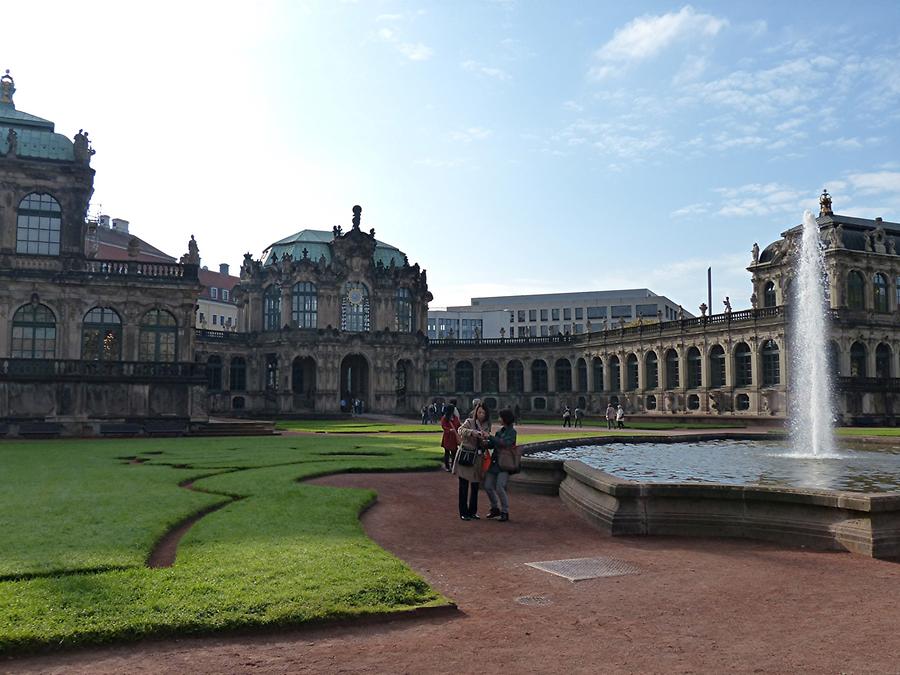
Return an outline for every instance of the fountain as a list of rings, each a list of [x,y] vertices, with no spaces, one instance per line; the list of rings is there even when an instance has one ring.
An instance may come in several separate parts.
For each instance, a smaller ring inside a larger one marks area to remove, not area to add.
[[[831,371],[826,354],[827,333],[825,295],[825,274],[822,245],[820,241],[818,224],[810,211],[805,211],[800,251],[793,285],[796,290],[792,324],[792,382],[790,394],[792,411],[791,436],[794,454],[799,457],[834,456],[834,439],[832,427],[832,400]]]
[[[818,224],[809,211],[805,213],[794,281],[795,296],[792,311],[790,399],[792,414],[790,448],[776,438],[734,433],[714,439],[707,435],[668,437],[605,437],[552,441],[524,446],[523,471],[512,480],[520,489],[558,495],[572,511],[613,535],[662,535],[742,537],[829,550],[846,550],[874,557],[900,557],[900,449],[836,446],[832,425],[831,367],[828,362],[824,259]]]

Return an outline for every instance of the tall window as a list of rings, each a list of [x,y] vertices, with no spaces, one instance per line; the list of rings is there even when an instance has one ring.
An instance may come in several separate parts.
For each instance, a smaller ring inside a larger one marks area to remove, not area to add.
[[[524,367],[520,360],[513,360],[508,363],[506,368],[507,372],[507,391],[515,393],[519,393],[524,392]]]
[[[711,387],[724,387],[726,382],[726,365],[724,348],[720,345],[714,345],[710,351],[709,356],[709,374]]]
[[[140,327],[139,350],[139,357],[141,361],[173,362],[177,360],[177,323],[174,316],[166,310],[155,309],[147,312],[142,319]]]
[[[767,281],[764,287],[763,298],[763,307],[768,308],[777,306],[777,303],[775,285],[773,281]]]
[[[610,387],[611,391],[621,391],[621,372],[620,361],[618,357],[614,355],[609,358],[610,382]]]
[[[431,362],[429,369],[429,388],[431,392],[444,392],[449,390],[449,368],[447,362],[443,360]]]
[[[499,392],[499,365],[493,360],[482,362],[481,369],[481,389],[485,392]]]
[[[666,353],[666,387],[670,389],[678,388],[680,385],[679,358],[676,349],[669,349]]]
[[[737,387],[747,387],[752,386],[752,361],[750,347],[745,343],[741,342],[736,347],[734,353],[735,379],[735,383]]]
[[[865,282],[863,276],[859,271],[853,270],[848,274],[847,281],[847,305],[849,309],[858,310],[865,309]]]
[[[220,356],[215,355],[208,357],[207,364],[207,385],[209,391],[221,391],[222,387],[222,360]]]
[[[56,337],[55,316],[49,308],[40,304],[29,304],[21,307],[13,314],[12,327],[12,342],[11,357],[23,359],[51,359],[55,357],[55,343]]]
[[[474,369],[472,363],[468,361],[461,361],[455,364],[455,390],[461,392],[470,392],[474,391]]]
[[[350,332],[368,332],[370,328],[370,308],[369,293],[367,287],[359,282],[348,282],[344,287],[341,303],[341,329]]]
[[[593,392],[603,392],[603,362],[599,357],[595,357],[592,362],[593,374]]]
[[[273,284],[265,289],[263,297],[263,318],[264,330],[269,331],[277,330],[281,328],[281,290],[277,285]]]
[[[762,382],[763,386],[774,386],[780,384],[780,370],[779,347],[773,340],[764,341],[761,352],[762,360]]]
[[[230,364],[230,391],[246,391],[246,360],[242,357],[232,357]]]
[[[881,273],[876,273],[873,278],[873,288],[874,310],[880,313],[886,313],[889,311],[888,290],[888,285],[887,278]]]
[[[875,360],[876,377],[881,378],[890,378],[892,374],[892,352],[890,347],[886,343],[881,343],[876,347]]]
[[[688,379],[687,386],[692,389],[701,387],[702,379],[702,360],[700,350],[696,347],[692,347],[688,350],[687,357],[687,377]]]
[[[626,386],[628,391],[636,390],[638,387],[638,362],[636,354],[629,354],[626,359]]]
[[[558,359],[555,364],[556,392],[572,392],[572,368],[569,359]]]
[[[546,392],[548,389],[548,370],[546,362],[540,359],[536,359],[531,363],[532,383],[532,391],[539,392]]]
[[[576,363],[576,389],[580,392],[585,392],[588,390],[587,383],[587,366],[586,361],[580,357]]]
[[[866,362],[867,360],[867,351],[865,346],[859,342],[854,342],[851,347],[850,352],[850,377],[867,377],[867,372]]]
[[[900,276],[895,278],[895,305],[900,311]]]
[[[94,307],[84,317],[82,333],[82,359],[89,360],[121,360],[121,348],[122,332],[121,319],[115,310],[105,307]]]
[[[59,255],[60,248],[61,208],[56,200],[48,194],[33,193],[26,196],[19,204],[17,214],[17,238],[16,249],[17,253],[42,255]]]
[[[317,328],[317,290],[315,285],[309,282],[298,282],[293,286],[292,293],[292,323],[295,327],[302,328]]]
[[[659,370],[658,357],[654,351],[649,351],[645,357],[646,376],[645,389],[656,389],[659,385]]]
[[[395,297],[396,307],[395,328],[398,332],[405,333],[411,333],[413,330],[413,313],[412,294],[408,288],[398,288]]]

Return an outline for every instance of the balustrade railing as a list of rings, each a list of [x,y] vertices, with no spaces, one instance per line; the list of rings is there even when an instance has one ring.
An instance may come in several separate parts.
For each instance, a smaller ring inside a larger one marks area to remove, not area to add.
[[[42,380],[139,381],[189,381],[204,382],[206,377],[205,364],[190,362],[143,362],[46,359],[20,359],[9,358],[0,360],[0,379],[13,380],[37,379]]]
[[[162,280],[177,279],[194,280],[198,278],[198,266],[175,263],[166,263],[105,260],[87,260],[87,273],[97,275],[139,277],[143,279],[157,279]]]

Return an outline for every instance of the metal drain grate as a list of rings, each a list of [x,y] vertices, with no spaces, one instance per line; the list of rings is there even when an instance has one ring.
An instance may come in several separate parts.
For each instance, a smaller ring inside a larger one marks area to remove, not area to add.
[[[527,606],[544,606],[552,604],[553,601],[543,596],[535,595],[531,596],[522,596],[515,599],[516,603]]]
[[[639,574],[639,568],[627,562],[613,558],[601,557],[596,557],[525,563],[529,566],[567,579],[571,581],[577,581],[597,578]]]

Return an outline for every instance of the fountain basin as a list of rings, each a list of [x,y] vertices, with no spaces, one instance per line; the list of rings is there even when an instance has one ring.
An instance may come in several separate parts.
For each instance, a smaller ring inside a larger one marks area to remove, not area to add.
[[[539,451],[555,451],[583,444],[600,445],[624,440],[607,438],[535,444],[524,448],[523,470],[513,478],[513,485],[521,489],[549,493],[554,483],[563,502],[577,515],[613,536],[640,535],[738,537],[822,550],[841,550],[878,558],[900,558],[900,492],[862,492],[781,485],[732,484],[712,482],[639,481],[622,478],[578,459],[534,459],[526,455]],[[661,438],[634,438],[628,440],[638,443],[660,443]],[[684,438],[665,440],[676,445]]]

